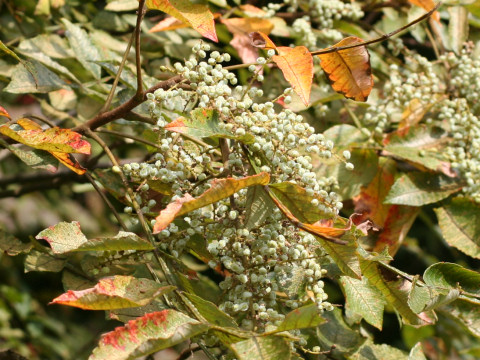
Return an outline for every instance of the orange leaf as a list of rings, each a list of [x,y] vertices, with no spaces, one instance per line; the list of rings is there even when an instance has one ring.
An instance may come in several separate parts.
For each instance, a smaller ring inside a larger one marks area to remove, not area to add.
[[[182,28],[189,27],[189,24],[186,23],[179,20],[174,17],[169,16],[159,22],[148,31],[151,33],[165,31],[174,30]]]
[[[426,10],[427,12],[433,9],[435,6],[436,5],[434,1],[432,0],[407,0],[411,3]],[[440,22],[440,17],[438,11],[436,11],[432,14],[432,18],[438,22]]]
[[[0,107],[0,116],[4,116],[10,119],[11,119],[11,117],[7,111],[6,109],[1,106]]]
[[[351,49],[339,50],[335,52],[317,55],[321,60],[321,66],[327,75],[332,84],[333,89],[337,92],[344,94],[348,98],[358,101],[366,101],[373,87],[373,78],[370,63],[370,56],[365,46],[360,46]],[[331,47],[343,47],[362,43],[364,42],[361,38],[350,36]]]
[[[254,16],[252,15],[258,16],[262,16],[266,15],[266,12],[263,10],[253,5],[249,4],[244,4],[246,5],[240,5],[239,8],[249,16]]]
[[[273,56],[272,59],[282,71],[285,78],[290,84],[294,90],[300,97],[307,107],[309,102],[313,76],[313,59],[308,49],[303,46],[298,46],[294,48],[284,47],[277,47],[278,55]]]
[[[158,233],[164,229],[177,217],[221,200],[230,196],[242,189],[248,187],[255,185],[265,185],[269,183],[270,175],[264,171],[262,173],[255,175],[237,179],[232,178],[218,179],[211,181],[211,188],[198,197],[194,198],[188,194],[181,198],[176,200],[168,205],[156,218],[156,222],[153,229],[153,233]]]
[[[187,0],[147,0],[146,4],[149,9],[154,9],[162,11],[191,26],[203,36],[218,43],[218,40],[215,29],[214,17],[207,6],[199,4],[193,4]]]
[[[276,51],[277,47],[276,46],[266,34],[258,31],[256,31],[249,34],[251,41],[253,46],[260,48],[269,49],[275,49]]]
[[[272,23],[266,19],[262,19],[253,17],[255,18],[237,18],[223,19],[221,21],[233,35],[233,38],[230,43],[235,49],[244,63],[254,62],[258,57],[258,51],[256,47],[252,45],[248,34],[255,30],[268,34],[272,31],[273,27]]]

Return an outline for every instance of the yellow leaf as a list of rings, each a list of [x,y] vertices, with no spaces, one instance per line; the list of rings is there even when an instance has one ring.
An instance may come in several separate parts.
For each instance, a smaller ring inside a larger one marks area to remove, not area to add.
[[[215,29],[214,17],[207,6],[199,4],[193,4],[187,0],[147,0],[146,4],[149,9],[154,9],[162,11],[191,26],[203,36],[218,43],[218,40]]]
[[[366,101],[373,87],[373,78],[371,70],[369,53],[365,46],[357,47],[318,55],[321,61],[321,66],[327,75],[332,84],[333,89],[338,92],[344,94],[345,97],[359,101]],[[333,46],[334,48],[355,45],[364,42],[361,38],[351,36],[344,39]]]
[[[303,46],[298,46],[294,48],[284,47],[277,47],[278,55],[273,56],[272,59],[282,71],[285,78],[289,83],[305,104],[308,107],[310,97],[313,75],[313,59],[308,49]]]
[[[269,183],[270,179],[270,175],[265,172],[260,173],[260,174],[237,179],[231,178],[219,179],[211,181],[211,188],[198,197],[194,198],[188,194],[181,198],[176,200],[168,205],[156,218],[156,222],[153,229],[153,233],[158,233],[164,229],[177,217],[221,200],[230,196],[244,188],[255,185],[265,185]]]

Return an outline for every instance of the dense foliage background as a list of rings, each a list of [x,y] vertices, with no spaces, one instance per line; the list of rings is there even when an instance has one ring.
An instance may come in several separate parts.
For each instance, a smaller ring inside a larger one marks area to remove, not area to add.
[[[185,359],[194,356],[216,359],[474,359],[480,357],[480,115],[479,4],[473,0],[449,0],[423,21],[380,43],[316,55],[308,71],[309,54],[354,36],[336,46],[357,45],[401,28],[433,8],[434,2],[309,0],[279,2],[210,0],[193,5],[187,1],[148,1],[144,19],[137,0],[2,0],[0,6],[0,348],[4,357],[19,354],[29,359],[124,359],[147,355],[160,359]],[[255,30],[267,35],[249,36]]]

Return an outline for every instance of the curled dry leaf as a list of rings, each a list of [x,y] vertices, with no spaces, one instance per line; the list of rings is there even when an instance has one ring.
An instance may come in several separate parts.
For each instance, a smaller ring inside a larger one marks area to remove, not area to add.
[[[211,188],[195,199],[191,195],[187,194],[183,197],[167,205],[165,209],[160,212],[156,219],[156,222],[153,229],[153,233],[158,233],[164,229],[177,217],[221,200],[230,196],[244,188],[255,185],[265,185],[269,183],[270,179],[270,174],[263,172],[259,174],[237,179],[231,178],[219,179],[211,181]]]
[[[318,55],[321,61],[321,66],[327,75],[332,84],[333,89],[338,92],[344,94],[345,97],[359,101],[366,101],[373,87],[373,79],[370,62],[370,56],[365,46],[361,46],[353,48],[346,49]],[[357,37],[352,36],[344,39],[333,46],[332,48],[349,46],[359,44],[365,42]]]
[[[266,19],[253,17],[251,18],[236,18],[222,19],[221,21],[233,35],[233,38],[230,43],[235,49],[244,63],[254,62],[258,57],[258,49],[252,45],[248,34],[255,30],[268,34],[272,31],[273,27],[272,23]]]
[[[191,26],[203,36],[213,41],[218,42],[215,27],[214,17],[207,6],[199,4],[193,4],[187,0],[146,0],[146,6],[150,9],[154,9],[162,11]]]
[[[256,31],[249,34],[249,35],[252,45],[259,48],[267,49],[275,49],[276,51],[277,47],[276,46],[266,34],[259,31]]]

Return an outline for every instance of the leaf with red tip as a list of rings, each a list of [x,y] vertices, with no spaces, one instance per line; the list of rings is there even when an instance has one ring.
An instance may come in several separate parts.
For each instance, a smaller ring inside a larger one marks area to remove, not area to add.
[[[4,116],[10,119],[12,118],[10,116],[6,109],[1,106],[0,107],[0,116]]]
[[[230,196],[244,188],[255,185],[265,185],[269,183],[270,175],[265,172],[259,174],[237,179],[232,178],[218,179],[211,181],[211,188],[198,197],[194,198],[188,194],[181,198],[176,200],[168,205],[156,218],[156,222],[153,229],[153,233],[158,233],[164,229],[177,217],[221,200]]]
[[[54,151],[49,151],[54,157],[67,167],[79,175],[83,175],[86,171],[70,154],[62,152]],[[21,126],[26,130],[42,130],[40,126],[36,123],[28,119],[23,118],[18,120],[17,123]]]
[[[165,310],[157,312],[153,312],[128,322],[125,326],[116,328],[115,330],[104,335],[88,360],[120,360],[135,359],[139,357],[148,355],[163,349],[168,348],[180,343],[208,330],[209,326],[180,313],[174,310]]]
[[[318,55],[321,61],[321,66],[327,75],[332,84],[333,89],[337,92],[344,94],[345,97],[359,101],[366,101],[373,87],[373,78],[370,63],[370,56],[365,45],[357,47]],[[332,48],[348,46],[364,43],[364,41],[358,37],[350,36],[335,44]]]
[[[284,47],[277,47],[278,55],[273,56],[272,59],[282,71],[285,78],[302,100],[307,107],[309,102],[313,76],[313,59],[308,49],[303,46],[298,46],[294,48]]]
[[[162,286],[153,280],[136,278],[131,276],[122,276],[118,275],[110,278],[101,279],[94,287],[83,290],[75,291],[70,290],[51,301],[51,304],[60,304],[90,310],[110,310],[145,306],[157,297],[174,290],[175,286]]]
[[[199,4],[193,4],[187,0],[146,0],[146,6],[150,9],[154,9],[162,11],[191,26],[203,36],[213,41],[218,42],[215,27],[214,17],[207,6]]]
[[[90,154],[91,147],[87,141],[81,139],[82,135],[71,130],[67,129],[63,129],[56,127],[44,130],[40,129],[35,129],[14,131],[9,127],[5,125],[0,126],[0,133],[11,138],[16,141],[23,144],[37,149],[49,151],[56,151],[66,153],[75,153]],[[19,125],[23,121],[26,123],[25,119],[19,119]]]
[[[66,222],[61,222],[40,232],[35,238],[39,240],[42,239],[47,241],[55,254],[62,254],[76,249],[88,241],[87,239],[80,229],[80,224],[75,221],[70,223]]]

